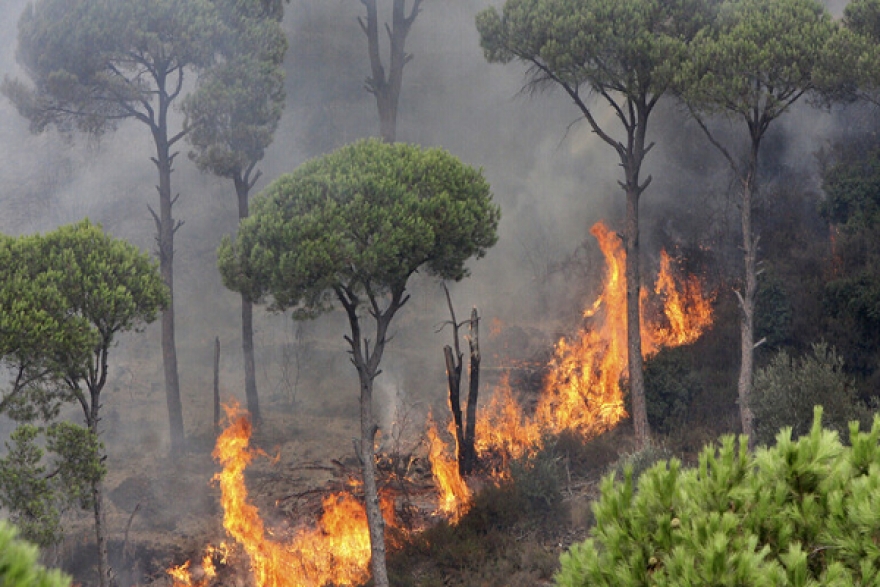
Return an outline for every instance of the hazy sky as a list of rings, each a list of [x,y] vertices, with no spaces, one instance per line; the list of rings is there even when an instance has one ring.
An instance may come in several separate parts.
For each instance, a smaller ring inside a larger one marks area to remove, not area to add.
[[[474,24],[475,13],[493,3],[482,0],[426,0],[406,45],[415,58],[406,67],[399,118],[398,140],[444,147],[469,164],[482,167],[503,210],[499,244],[482,260],[473,264],[473,277],[452,289],[461,315],[476,303],[487,321],[495,319],[554,335],[567,325],[561,321],[586,302],[601,272],[588,228],[600,218],[621,229],[623,194],[617,184],[621,171],[615,155],[589,131],[574,105],[560,92],[520,96],[524,69],[518,65],[490,65],[483,58]],[[0,98],[0,230],[14,234],[47,229],[88,216],[115,234],[152,251],[154,226],[146,206],[157,201],[151,139],[143,126],[130,120],[97,142],[80,136],[66,141],[52,131],[35,137],[8,102]],[[307,159],[359,138],[379,132],[374,102],[363,86],[369,70],[365,40],[356,21],[363,8],[358,0],[292,0],[284,18],[291,45],[286,61],[288,102],[282,124],[261,168],[264,174],[258,188]],[[182,194],[174,216],[186,222],[178,233],[175,263],[178,342],[184,395],[193,394],[205,379],[215,334],[228,341],[224,364],[230,375],[226,385],[234,391],[240,363],[237,296],[224,289],[214,267],[214,252],[222,235],[234,231],[237,215],[231,183],[199,173],[182,153],[173,176],[174,190]],[[657,109],[649,132],[658,145],[645,164],[655,181],[643,196],[644,234],[668,237],[699,227],[675,225],[685,221],[698,224],[720,200],[729,182],[726,170],[677,106],[670,104]],[[438,375],[436,392],[442,397],[442,350],[447,334],[435,335],[433,327],[447,316],[437,283],[419,276],[413,283],[414,297],[400,319],[401,358],[418,353],[422,361],[387,358],[392,371],[427,370]],[[829,130],[829,117],[804,109],[787,118],[782,158],[794,165],[810,166],[813,151]],[[16,23],[26,0],[5,0],[0,7],[0,24],[5,42],[0,47],[0,71],[20,77],[14,61]],[[263,353],[271,353],[286,325],[276,319],[260,317],[256,342],[267,341]],[[345,370],[341,322],[331,317],[308,328],[317,337],[326,323],[328,340],[337,341]],[[580,249],[576,270],[547,274],[547,269]],[[648,260],[658,256],[657,243],[647,237],[643,242]],[[145,339],[158,345],[157,328],[151,327]],[[652,218],[666,210],[662,226],[651,226]],[[667,213],[679,208],[688,214]]]

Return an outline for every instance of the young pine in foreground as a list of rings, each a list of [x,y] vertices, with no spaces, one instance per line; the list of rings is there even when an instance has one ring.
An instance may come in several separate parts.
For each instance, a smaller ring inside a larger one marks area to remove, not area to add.
[[[561,556],[561,569],[554,578],[558,587],[655,585],[659,587],[700,585],[765,586],[880,585],[880,416],[876,416],[870,432],[860,432],[856,423],[850,424],[850,446],[843,446],[836,432],[821,429],[821,407],[817,407],[810,433],[794,441],[788,428],[779,433],[776,446],[748,453],[746,437],[725,436],[718,447],[705,447],[695,468],[683,469],[677,458],[659,463],[639,477],[637,491],[630,472],[622,483],[609,476],[603,480],[601,497],[594,507],[596,525],[589,538]]]

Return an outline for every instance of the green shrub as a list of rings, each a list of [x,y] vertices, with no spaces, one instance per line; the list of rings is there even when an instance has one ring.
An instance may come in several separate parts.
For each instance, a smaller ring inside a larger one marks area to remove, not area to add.
[[[650,444],[642,449],[634,452],[622,455],[618,460],[609,467],[608,472],[616,479],[621,480],[625,478],[628,473],[632,476],[633,480],[637,481],[641,475],[659,461],[669,459],[672,455],[664,446]]]
[[[543,450],[528,458],[524,458],[512,461],[510,465],[511,479],[517,493],[522,498],[528,514],[542,514],[555,511],[562,501],[560,482],[561,470],[559,457],[555,456],[552,450]]]
[[[67,587],[70,583],[70,579],[57,570],[47,570],[37,563],[38,549],[34,546],[17,538],[17,532],[14,527],[0,520],[0,587]]]
[[[800,358],[792,358],[785,350],[778,353],[767,367],[759,370],[755,376],[751,405],[755,418],[755,433],[758,444],[766,444],[771,442],[781,428],[791,427],[794,438],[809,433],[814,405],[823,405],[825,426],[844,435],[848,428],[848,423],[855,419],[869,424],[870,420],[864,405],[857,401],[855,385],[844,372],[842,358],[825,343],[813,344],[812,353]]]
[[[603,480],[601,496],[594,508],[596,524],[589,538],[561,556],[561,570],[554,576],[557,587],[614,586],[686,586],[709,585],[773,586],[880,585],[880,467],[880,416],[875,417],[870,433],[860,432],[854,422],[849,430],[850,446],[843,446],[836,432],[821,429],[821,408],[816,408],[811,433],[793,441],[790,428],[779,433],[775,446],[749,453],[746,438],[723,437],[719,447],[710,446],[703,449],[696,467],[685,470],[676,458],[659,463],[643,474],[636,490],[631,473],[620,483],[610,474]]]
[[[648,421],[651,429],[662,434],[667,434],[677,427],[681,426],[688,408],[694,396],[699,389],[699,383],[693,371],[690,350],[686,346],[662,350],[656,355],[645,362],[644,383]]]

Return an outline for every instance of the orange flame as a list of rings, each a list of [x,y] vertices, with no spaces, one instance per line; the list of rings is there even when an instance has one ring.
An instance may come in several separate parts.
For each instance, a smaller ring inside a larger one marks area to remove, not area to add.
[[[455,520],[465,513],[470,502],[472,493],[459,472],[458,465],[456,459],[447,457],[447,444],[440,438],[434,419],[429,413],[427,434],[429,442],[429,458],[435,483],[440,494],[438,508],[440,512]]]
[[[667,325],[663,325],[646,317],[648,313],[645,308],[647,295],[642,295],[642,319],[641,330],[643,355],[647,357],[657,353],[661,348],[681,346],[695,342],[712,323],[713,317],[712,306],[713,296],[703,296],[701,283],[694,275],[677,280],[672,269],[672,262],[664,249],[661,253],[661,262],[660,271],[653,291],[663,302],[663,312]]]
[[[505,459],[510,458],[517,459],[540,441],[541,431],[537,422],[526,415],[520,405],[515,399],[506,374],[493,394],[489,403],[479,411],[475,437],[475,447],[479,455],[497,451]]]
[[[619,237],[600,222],[593,226],[590,232],[597,240],[607,265],[602,288],[596,300],[583,314],[590,323],[572,340],[563,338],[557,344],[544,387],[533,416],[528,417],[514,397],[506,380],[497,388],[488,406],[481,410],[477,428],[477,449],[480,454],[495,451],[515,459],[529,450],[539,447],[544,434],[573,430],[589,438],[611,429],[626,416],[620,382],[627,374],[625,251]],[[653,291],[663,312],[649,312],[648,291],[643,289],[640,306],[643,356],[651,356],[662,348],[689,344],[697,340],[712,323],[712,296],[703,295],[701,284],[696,277],[680,278],[675,274],[669,257],[664,250],[661,254],[661,268]]]
[[[566,430],[574,430],[586,436],[594,436],[611,428],[626,415],[619,383],[627,368],[626,323],[626,286],[624,277],[626,257],[618,236],[602,223],[596,223],[589,232],[597,239],[607,265],[602,291],[589,309],[584,312],[584,317],[592,321],[590,327],[583,329],[576,340],[561,339],[557,344],[547,380],[535,414],[541,429],[556,433]]]
[[[220,481],[225,530],[242,548],[249,557],[255,584],[259,587],[318,587],[328,584],[343,586],[360,584],[369,577],[368,567],[371,555],[368,526],[363,505],[351,495],[344,493],[330,495],[323,500],[324,513],[314,528],[300,530],[287,545],[273,541],[268,535],[257,508],[248,502],[248,495],[244,480],[244,470],[257,452],[248,449],[251,430],[251,425],[247,415],[240,412],[237,404],[225,407],[229,424],[218,439],[213,455],[222,465],[224,470],[214,477]],[[216,551],[209,547],[202,564],[204,575],[198,580],[193,579],[188,562],[168,570],[175,587],[206,587],[216,575],[213,562]],[[383,499],[383,514],[393,522],[393,503]]]

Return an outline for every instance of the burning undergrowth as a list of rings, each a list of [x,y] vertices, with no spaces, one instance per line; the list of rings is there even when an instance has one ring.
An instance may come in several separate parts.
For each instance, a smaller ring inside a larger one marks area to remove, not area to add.
[[[608,264],[602,288],[594,303],[583,313],[583,325],[575,336],[559,339],[536,401],[522,403],[505,377],[478,415],[474,448],[483,464],[473,484],[500,484],[511,478],[511,464],[526,462],[541,450],[547,437],[566,435],[588,440],[614,428],[626,415],[621,384],[627,370],[624,268],[625,256],[619,237],[601,223],[591,229]],[[199,564],[186,563],[169,571],[175,587],[208,587],[218,583],[218,574],[239,572],[245,558],[251,582],[261,587],[301,586],[308,587],[357,585],[369,579],[370,543],[359,483],[351,479],[346,488],[321,495],[320,513],[313,522],[277,536],[265,526],[259,510],[249,502],[243,471],[259,452],[249,448],[251,429],[248,418],[234,406],[227,408],[228,426],[218,439],[213,456],[224,468],[216,477],[222,493],[223,524],[230,541],[207,549]],[[381,504],[391,546],[404,544],[408,532],[424,528],[432,510],[454,525],[474,503],[475,491],[459,473],[457,460],[432,417],[427,423],[428,457],[433,483],[410,479],[393,466],[386,472]],[[712,323],[711,297],[703,294],[699,280],[679,275],[671,258],[663,252],[656,286],[641,293],[643,354],[649,357],[663,348],[693,343]],[[425,504],[424,493],[436,491],[436,498]],[[399,524],[401,511],[408,519]]]
[[[572,432],[587,440],[614,428],[626,415],[621,382],[625,379],[627,370],[626,322],[625,253],[619,237],[601,222],[591,228],[605,258],[606,270],[601,289],[595,301],[583,314],[584,323],[576,335],[558,340],[536,405],[533,409],[518,400],[508,378],[504,378],[478,416],[475,447],[486,471],[498,480],[510,476],[509,463],[541,449],[546,437]],[[664,250],[661,255],[659,274],[652,290],[643,288],[640,301],[643,356],[650,357],[663,348],[681,346],[696,341],[712,323],[712,296],[704,294],[700,281],[694,276],[680,276],[672,259]],[[433,429],[431,455],[443,511],[457,516],[467,509],[471,494],[459,476],[455,461]]]
[[[321,499],[320,514],[314,524],[298,526],[285,538],[266,526],[257,507],[250,502],[244,476],[245,469],[257,456],[265,456],[261,451],[250,447],[251,427],[249,416],[235,404],[225,406],[228,424],[218,439],[212,456],[224,469],[213,478],[220,486],[224,528],[230,540],[217,546],[209,545],[198,563],[187,562],[168,571],[175,587],[207,587],[239,573],[246,567],[258,586],[275,587],[294,585],[301,587],[318,587],[328,584],[341,586],[359,584],[368,578],[370,547],[365,510],[359,497],[360,484],[350,479],[346,489],[327,494]],[[397,496],[391,487],[382,492],[382,508],[389,534],[389,543],[393,545],[401,540],[395,504]]]

